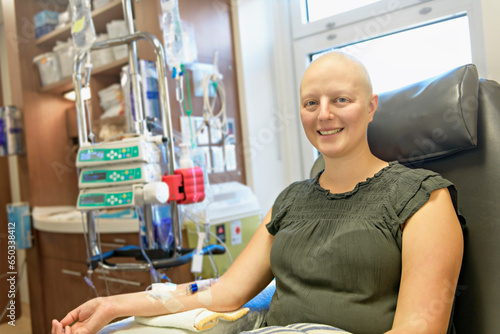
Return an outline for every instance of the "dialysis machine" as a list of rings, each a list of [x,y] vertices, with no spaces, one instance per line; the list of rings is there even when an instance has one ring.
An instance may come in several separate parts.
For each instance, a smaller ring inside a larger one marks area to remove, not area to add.
[[[190,262],[194,256],[223,253],[225,249],[218,245],[212,245],[199,249],[183,249],[179,215],[178,204],[186,204],[204,201],[204,181],[202,169],[195,167],[175,169],[174,141],[167,84],[166,60],[164,48],[160,41],[152,34],[134,31],[131,0],[122,0],[124,15],[129,35],[93,43],[85,50],[80,50],[75,58],[73,72],[73,81],[75,91],[79,141],[79,148],[76,164],[79,169],[79,194],[77,207],[86,217],[87,228],[86,237],[89,250],[89,265],[92,270],[98,267],[109,270],[152,271],[173,267]],[[87,113],[82,91],[84,85],[88,85],[90,68],[82,76],[82,68],[91,50],[113,47],[118,45],[128,45],[129,66],[132,86],[135,132],[124,139],[97,143],[91,142],[87,124]],[[133,207],[138,208],[141,233],[141,247],[128,246],[105,253],[100,252],[95,219],[98,210]],[[160,98],[161,134],[155,134],[149,130],[142,104],[139,84],[137,50],[136,44],[137,40],[146,40],[153,47],[156,57],[156,65]],[[157,245],[153,228],[153,206],[169,202],[174,242],[165,249]],[[133,257],[138,261],[130,263],[112,263],[114,257]],[[158,281],[158,275],[152,275],[153,282]]]

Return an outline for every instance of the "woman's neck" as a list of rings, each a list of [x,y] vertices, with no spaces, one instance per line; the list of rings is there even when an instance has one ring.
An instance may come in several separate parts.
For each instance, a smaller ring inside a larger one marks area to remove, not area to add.
[[[382,169],[388,166],[388,163],[378,158],[371,154],[349,159],[332,159],[325,156],[325,169],[319,180],[320,185],[325,189],[329,189],[331,193],[344,193],[353,190],[358,183],[364,181],[368,178],[372,177]]]

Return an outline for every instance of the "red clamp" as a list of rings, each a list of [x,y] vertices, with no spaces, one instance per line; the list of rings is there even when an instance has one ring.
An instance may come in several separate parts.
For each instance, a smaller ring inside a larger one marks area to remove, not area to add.
[[[174,175],[165,175],[161,178],[163,182],[167,183],[169,190],[169,197],[168,202],[175,201],[179,204],[189,204],[203,201],[205,197],[203,172],[200,167],[194,167],[192,168],[178,169],[174,171]]]

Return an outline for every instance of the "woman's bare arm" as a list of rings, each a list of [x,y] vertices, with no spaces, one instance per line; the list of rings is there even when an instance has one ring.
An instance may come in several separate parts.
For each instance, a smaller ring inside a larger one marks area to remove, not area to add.
[[[227,311],[237,309],[252,298],[268,285],[273,278],[270,266],[270,252],[273,240],[273,236],[269,234],[265,226],[270,221],[271,211],[269,211],[248,244],[228,270],[210,289],[211,298],[207,304],[207,298],[200,299],[201,294],[176,296],[174,300],[169,304],[153,298],[145,292],[117,295],[93,299],[70,312],[61,321],[53,320],[52,327],[52,334],[61,334],[66,327],[66,333],[83,334],[95,333],[115,318],[127,316],[153,316],[185,311],[197,308],[206,308],[216,311]],[[182,289],[183,285],[177,288]],[[68,326],[74,323],[71,328]]]
[[[432,192],[429,201],[406,222],[403,230],[402,253],[402,271],[401,282],[396,312],[392,330],[387,333],[393,334],[400,333],[423,333],[428,334],[437,333],[444,334],[447,330],[463,255],[463,237],[461,227],[455,212],[448,190],[444,188]]]

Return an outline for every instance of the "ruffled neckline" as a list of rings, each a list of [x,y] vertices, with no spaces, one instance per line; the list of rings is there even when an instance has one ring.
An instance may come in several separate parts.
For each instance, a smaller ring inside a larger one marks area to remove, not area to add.
[[[369,177],[365,180],[358,183],[356,185],[353,189],[347,192],[341,193],[331,193],[329,189],[324,189],[319,183],[319,179],[322,174],[325,170],[320,171],[313,180],[313,184],[316,189],[324,193],[328,199],[340,199],[349,197],[353,195],[358,192],[360,188],[365,186],[377,179],[381,177],[386,171],[395,165],[400,163],[397,161],[391,161],[388,166],[381,169],[371,177]]]

